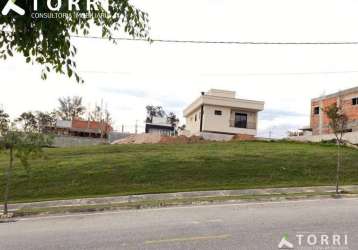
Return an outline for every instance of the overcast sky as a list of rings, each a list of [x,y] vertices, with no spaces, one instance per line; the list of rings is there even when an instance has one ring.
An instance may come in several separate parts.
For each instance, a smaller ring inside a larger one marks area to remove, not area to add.
[[[253,45],[185,44],[148,43],[131,41],[121,41],[116,46],[105,40],[98,40],[74,38],[73,40],[79,50],[77,60],[78,68],[86,82],[81,85],[63,76],[51,74],[46,82],[41,80],[39,67],[27,64],[20,55],[0,64],[1,83],[0,102],[13,117],[24,111],[33,110],[52,111],[57,105],[57,99],[62,96],[77,95],[83,96],[85,105],[92,107],[103,99],[114,118],[115,128],[119,129],[123,123],[126,131],[133,131],[136,120],[142,130],[146,104],[162,105],[167,111],[174,111],[182,118],[182,110],[202,92],[212,88],[234,90],[239,98],[259,100],[265,101],[265,111],[260,114],[259,129],[259,136],[268,136],[269,130],[276,137],[285,135],[287,130],[309,125],[310,99],[315,97],[358,85],[358,45]],[[193,40],[307,42],[358,41],[358,1],[340,0],[261,0],[242,1],[238,0],[137,0],[132,2],[150,14],[151,38]]]

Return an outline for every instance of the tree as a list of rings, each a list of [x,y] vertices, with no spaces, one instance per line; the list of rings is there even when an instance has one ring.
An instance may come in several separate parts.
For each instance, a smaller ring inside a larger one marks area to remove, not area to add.
[[[103,110],[102,106],[95,105],[95,107],[93,111],[89,113],[89,118],[87,119],[100,123],[101,138],[103,138],[108,134],[110,127],[111,126],[113,122],[112,117],[108,109]]]
[[[15,120],[15,122],[20,123],[21,123],[22,127],[25,132],[33,132],[38,130],[38,122],[35,115],[30,111],[28,112],[23,112],[20,116],[20,117]]]
[[[154,116],[155,118],[156,114],[156,110],[154,106],[152,105],[147,105],[146,107],[146,111],[147,115],[146,120],[147,123],[151,123],[153,119]]]
[[[43,134],[31,131],[18,131],[15,126],[10,126],[8,118],[6,121],[2,119],[3,124],[7,123],[0,132],[1,135],[0,140],[0,151],[8,155],[9,159],[9,164],[6,170],[5,176],[6,176],[5,182],[4,197],[4,207],[3,212],[6,216],[8,213],[8,203],[10,191],[11,181],[11,177],[15,159],[19,159],[20,163],[26,170],[29,174],[29,161],[30,157],[32,158],[41,156],[43,152],[42,148],[51,144],[52,142],[52,138]],[[0,112],[0,113],[5,114],[4,112]]]
[[[173,126],[171,127],[175,127],[174,128],[178,125],[179,121],[179,118],[177,118],[176,114],[172,112],[170,112],[167,117],[167,122]]]
[[[185,131],[186,127],[186,125],[184,124],[178,127],[178,131]]]
[[[156,117],[162,117],[166,116],[166,112],[164,110],[162,106],[157,106],[155,107],[156,111]]]
[[[111,115],[109,111],[106,109],[104,113],[104,126],[102,126],[102,130],[101,131],[102,137],[103,137],[109,133],[111,131],[109,131],[112,124],[113,124],[113,120]]]
[[[167,114],[166,113],[163,108],[164,107],[159,106],[147,105],[146,108],[147,116],[146,121],[147,123],[151,123],[153,121],[153,117],[163,117]]]
[[[343,138],[344,134],[346,130],[347,121],[348,119],[344,111],[343,106],[343,98],[339,97],[338,98],[339,102],[336,104],[331,105],[323,110],[326,114],[329,119],[330,120],[329,125],[335,135],[337,148],[337,155],[336,178],[336,193],[338,196],[339,192],[339,179],[340,169],[342,165],[342,158],[341,145],[344,143]]]
[[[3,134],[3,133],[7,132],[9,126],[10,120],[9,121],[9,116],[8,114],[3,111],[5,110],[0,109],[0,138]]]
[[[14,121],[16,122],[20,125],[23,131],[28,132],[39,132],[43,133],[47,132],[47,128],[52,127],[55,125],[56,119],[56,113],[54,112],[47,112],[35,111],[37,112],[27,111],[29,112],[24,112]]]
[[[149,30],[148,21],[148,15],[133,5],[127,0],[108,0],[108,12],[105,8],[104,1],[98,1],[92,6],[87,7],[87,1],[78,1],[77,5],[69,11],[68,1],[58,1],[59,11],[55,11],[51,11],[48,6],[49,1],[39,1],[17,0],[15,4],[25,10],[25,15],[21,16],[12,11],[5,15],[0,15],[0,58],[5,60],[17,52],[23,55],[27,63],[38,64],[42,65],[42,71],[41,75],[42,79],[47,79],[47,73],[53,71],[60,74],[66,74],[69,78],[74,77],[77,82],[83,82],[83,80],[76,71],[76,66],[75,57],[77,53],[77,49],[73,44],[72,36],[84,36],[88,35],[92,29],[98,27],[101,32],[101,36],[115,42],[113,35],[121,31],[135,38],[148,38]],[[65,17],[49,18],[36,18],[36,15],[47,14],[57,14],[59,12],[67,15]],[[7,1],[1,1],[0,7],[2,10]],[[37,3],[37,10],[35,10],[34,3]]]
[[[64,120],[72,120],[76,118],[81,118],[81,117],[84,113],[86,109],[85,108],[82,104],[82,97],[76,96],[72,97],[67,97],[59,98],[59,101],[60,105],[58,108],[57,114]]]
[[[50,128],[55,127],[56,121],[56,112],[45,112],[37,111],[36,114],[36,118],[38,125],[39,132],[43,133],[47,132],[47,129]]]
[[[96,105],[95,106],[94,110],[90,112],[89,117],[90,115],[89,119],[93,121],[99,121],[100,119],[102,110],[100,106]]]
[[[110,131],[110,126],[111,126],[113,122],[111,114],[108,110],[109,109],[103,109],[102,106],[95,105],[94,110],[89,113],[89,115],[88,119],[92,121],[94,121],[100,123],[101,138],[104,138]]]

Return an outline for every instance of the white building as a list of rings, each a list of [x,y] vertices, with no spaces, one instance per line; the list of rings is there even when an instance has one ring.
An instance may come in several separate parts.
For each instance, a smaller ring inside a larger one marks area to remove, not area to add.
[[[186,129],[189,135],[202,135],[216,137],[218,134],[231,136],[238,135],[245,139],[255,138],[257,132],[258,112],[264,110],[264,102],[258,101],[239,99],[235,98],[235,92],[223,90],[212,89],[205,93],[204,93],[185,109],[183,113],[186,120]]]
[[[154,117],[152,118],[152,122],[148,123],[146,123],[145,128],[145,132],[148,133],[154,133],[164,135],[174,135],[175,131],[175,126],[171,125],[173,124],[168,123],[167,117],[166,116],[164,117]]]

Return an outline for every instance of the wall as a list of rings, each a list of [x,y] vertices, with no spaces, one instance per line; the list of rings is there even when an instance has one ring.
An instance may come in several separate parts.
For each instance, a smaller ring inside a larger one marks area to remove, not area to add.
[[[331,131],[329,127],[329,119],[328,117],[322,110],[338,102],[336,97],[332,97],[322,100],[316,101],[312,101],[311,106],[311,127],[313,131],[313,135],[326,134],[331,133]],[[315,106],[320,108],[319,114],[317,115],[314,114],[314,110]]]
[[[213,133],[204,132],[200,133],[200,135],[203,139],[207,140],[216,141],[229,141],[233,139],[234,137],[234,135],[221,134]]]
[[[234,115],[235,111],[228,107],[205,105],[204,110],[203,131],[207,131],[227,133],[236,134],[243,134],[256,135],[256,129],[252,127],[247,129],[243,128],[230,127],[230,119],[234,119]],[[255,123],[256,125],[256,113],[244,111],[239,111],[248,114],[248,124]],[[222,115],[215,115],[215,110],[220,110],[222,113]],[[239,109],[234,109],[237,111]]]
[[[255,124],[248,129],[242,128],[230,127],[230,120],[234,118],[234,113],[240,110],[237,109],[233,110],[228,107],[208,105],[204,105],[204,111],[202,127],[203,132],[217,132],[233,134],[241,134],[256,135],[257,112],[239,111],[248,114],[248,124]],[[198,108],[186,118],[186,130],[190,131],[191,135],[200,135],[200,128],[201,108]],[[215,110],[220,110],[222,113],[222,115],[215,115]],[[197,119],[195,120],[195,115]]]
[[[187,117],[186,118],[186,130],[190,131],[190,134],[193,135],[199,135],[200,131],[200,122],[201,108],[199,108],[195,110]],[[195,114],[197,118],[195,122]]]
[[[95,138],[79,137],[75,136],[57,136],[54,138],[54,142],[53,146],[56,147],[73,147],[84,146],[97,145],[101,144],[108,143],[108,141],[107,139]]]
[[[352,127],[353,131],[357,131],[358,129],[358,105],[352,105],[352,99],[358,97],[358,92],[357,92],[345,96],[344,101],[343,99],[344,110],[349,119],[348,124],[348,126]]]
[[[113,128],[108,124],[104,122],[91,121],[83,120],[78,120],[74,119],[72,122],[72,128],[84,129],[88,129],[100,132],[102,130],[109,132],[113,130]]]
[[[257,129],[257,112],[252,112],[244,110],[236,109],[232,109],[231,112],[230,121],[233,123],[231,124],[232,126],[234,125],[235,117],[235,113],[242,113],[247,114],[247,124],[248,124],[247,128],[250,129]]]
[[[243,99],[229,98],[219,96],[205,95],[198,98],[183,111],[184,116],[186,117],[192,113],[199,108],[202,104],[206,105],[219,106],[234,108],[260,111],[264,110],[264,102],[260,101],[246,100]]]
[[[313,131],[313,135],[328,134],[333,133],[329,126],[329,119],[325,113],[321,110],[319,115],[316,115],[313,113],[314,107],[320,107],[320,109],[325,109],[331,105],[338,102],[338,95],[334,96],[331,96],[324,98],[313,99],[311,103],[311,127]],[[358,105],[352,106],[352,98],[358,97],[358,92],[354,92],[352,93],[344,94],[342,102],[343,102],[343,107],[346,114],[348,118],[348,127],[353,129],[353,131],[358,130]]]
[[[289,137],[290,140],[299,141],[304,141],[319,142],[325,140],[330,140],[335,139],[335,138],[334,134],[326,134],[324,135],[317,135],[297,136]],[[344,135],[344,140],[346,140],[353,144],[358,144],[358,131],[355,132],[347,133]]]

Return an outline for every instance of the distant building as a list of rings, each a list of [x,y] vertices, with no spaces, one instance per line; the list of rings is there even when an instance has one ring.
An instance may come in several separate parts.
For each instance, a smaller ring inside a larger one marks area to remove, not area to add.
[[[342,104],[343,109],[348,119],[345,134],[343,139],[349,142],[354,144],[358,144],[358,87],[354,87],[356,88],[352,88],[327,95],[315,98],[311,100],[311,105],[310,126],[301,129],[295,133],[289,134],[289,138],[293,140],[302,141],[307,141],[318,142],[326,140],[334,140],[335,137],[331,128],[329,124],[330,120],[323,110],[331,105]]]
[[[113,129],[111,125],[105,122],[101,122],[75,119],[71,121],[59,120],[58,121],[57,119],[55,127],[51,129],[55,134],[59,135],[82,136],[80,137],[104,138],[108,138],[108,135]]]
[[[175,132],[175,126],[171,125],[173,124],[168,123],[167,117],[153,117],[151,122],[147,122],[145,125],[145,133],[155,133],[163,135],[173,135]]]
[[[257,132],[258,116],[258,112],[264,110],[264,102],[258,101],[239,99],[235,97],[235,92],[233,91],[211,89],[206,93],[202,92],[201,96],[199,97],[185,109],[183,113],[186,120],[186,129],[189,133],[189,135],[217,134],[226,135],[236,135],[240,136],[244,139],[250,139],[255,137]]]
[[[331,105],[335,105],[342,102],[343,107],[344,111],[347,116],[348,120],[347,127],[347,132],[351,132],[358,131],[358,87],[345,90],[328,95],[312,99],[311,102],[311,109],[310,128],[313,135],[318,135],[329,134],[333,133],[329,125],[330,120],[326,114],[321,110],[323,110]]]

